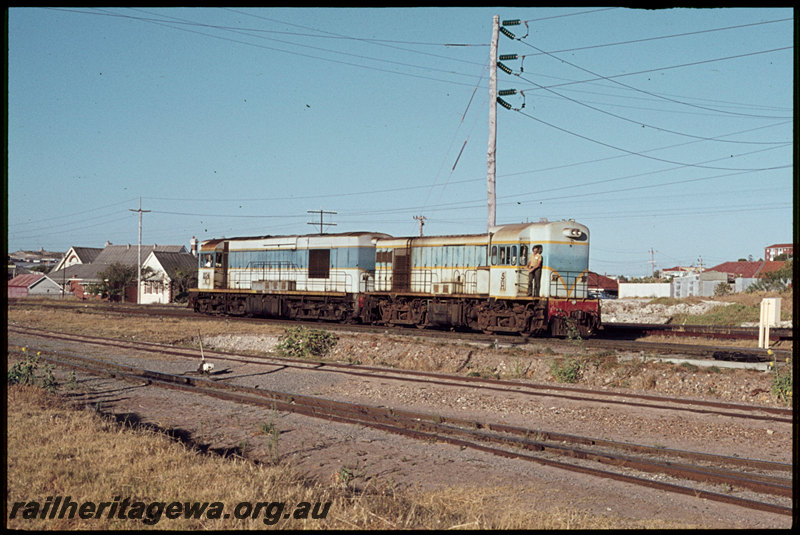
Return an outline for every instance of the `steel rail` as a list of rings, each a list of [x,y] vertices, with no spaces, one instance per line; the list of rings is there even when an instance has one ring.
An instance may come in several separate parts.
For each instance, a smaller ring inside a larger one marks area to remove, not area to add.
[[[624,339],[602,337],[614,331],[629,333],[621,336],[631,337],[638,333],[642,336],[663,334],[717,338],[747,338],[758,339],[758,329],[754,328],[692,325],[606,323],[601,325],[600,331],[593,337],[581,341],[588,347],[612,348],[686,353],[696,356],[709,358],[709,354],[716,353],[715,360],[745,360],[762,362],[774,360],[775,356],[783,358],[791,356],[791,350],[772,348],[773,355],[768,354],[766,349],[700,346],[684,344],[633,341]],[[375,332],[391,327],[384,325],[350,325],[327,321],[292,320],[285,318],[256,318],[197,313],[187,308],[162,307],[145,309],[133,304],[97,305],[84,305],[86,310],[147,316],[155,314],[159,315],[206,318],[225,318],[229,320],[262,323],[267,322],[282,325],[307,325],[321,327],[331,327],[359,332]],[[459,335],[481,341],[498,340],[514,345],[523,345],[530,340],[543,341],[560,341],[559,339],[530,337],[516,334],[494,334],[488,335],[475,331],[462,331]],[[792,340],[793,328],[772,328],[770,339]],[[424,331],[426,337],[453,337],[451,332],[431,328]],[[407,330],[398,326],[392,329],[393,334],[401,335],[405,332],[413,332],[416,337],[421,336],[418,329]],[[84,310],[70,305],[58,303],[39,305],[44,307]],[[10,299],[9,304],[19,304],[20,299]],[[745,336],[748,331],[753,336]],[[732,337],[725,334],[732,333]]]
[[[543,464],[677,492],[781,514],[791,514],[791,508],[672,484],[565,463],[496,448],[441,434],[445,433],[469,436],[473,440],[499,442],[541,451],[545,449],[575,458],[588,459],[648,471],[656,471],[706,482],[731,484],[760,492],[786,496],[787,489],[791,494],[791,484],[786,485],[786,480],[753,479],[741,474],[724,473],[718,470],[712,473],[704,472],[702,468],[673,465],[562,447],[548,446],[538,442],[490,436],[483,432],[428,423],[422,426],[427,431],[420,431],[421,421],[415,412],[379,408],[269,390],[219,383],[209,379],[146,370],[75,355],[44,353],[39,358],[61,365],[138,382],[144,379],[150,384],[194,392],[232,401],[262,405],[325,419],[364,425],[418,438],[423,434],[429,438],[457,444],[497,455],[534,461]]]
[[[620,392],[613,392],[560,385],[534,384],[488,378],[461,376],[418,370],[398,370],[369,366],[271,356],[267,357],[245,356],[206,350],[205,354],[216,359],[263,365],[274,365],[313,371],[328,371],[353,375],[434,384],[445,386],[463,386],[467,384],[487,390],[538,396],[548,396],[580,401],[592,401],[588,396],[600,396],[597,401],[635,407],[688,412],[703,414],[714,414],[738,418],[792,423],[793,410],[776,407],[755,406],[705,400],[680,400],[645,394],[635,394]],[[137,348],[130,348],[130,342],[91,336],[56,333],[32,328],[11,326],[8,331],[46,338],[139,350],[196,359],[196,354],[189,350],[157,343],[136,341]],[[664,404],[679,404],[679,406],[656,405],[640,401],[646,401]],[[762,412],[766,415],[751,413],[754,411]],[[750,412],[743,414],[730,411]]]

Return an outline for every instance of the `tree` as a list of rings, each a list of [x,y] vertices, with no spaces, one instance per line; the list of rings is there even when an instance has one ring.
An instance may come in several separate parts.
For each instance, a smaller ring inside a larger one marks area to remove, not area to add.
[[[714,296],[723,296],[732,293],[730,286],[727,282],[721,282],[714,288]]]
[[[747,292],[764,291],[782,291],[786,289],[788,283],[792,281],[793,275],[793,260],[785,261],[783,266],[779,269],[762,275],[757,283],[753,284],[747,288]]]
[[[124,301],[125,293],[125,288],[132,286],[136,286],[137,280],[137,266],[126,265],[119,263],[114,263],[98,274],[102,282],[91,287],[92,293],[99,294],[107,298],[111,301]],[[142,280],[146,280],[153,276],[152,268],[146,267],[142,269]]]
[[[197,287],[197,270],[192,269],[178,268],[175,272],[172,278],[174,302],[185,302],[188,298],[188,293],[189,289]]]

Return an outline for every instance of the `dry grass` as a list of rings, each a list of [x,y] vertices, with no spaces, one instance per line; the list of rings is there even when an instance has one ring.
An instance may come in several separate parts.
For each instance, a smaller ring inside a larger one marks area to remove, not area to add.
[[[240,322],[228,324],[224,319],[196,317],[181,318],[133,316],[105,311],[96,304],[86,304],[74,301],[57,301],[58,306],[67,305],[72,309],[48,307],[48,300],[37,300],[8,307],[8,323],[23,326],[35,327],[77,334],[118,338],[197,347],[199,331],[204,338],[225,334],[266,334],[283,335],[283,328],[269,325]]]
[[[8,413],[7,506],[10,513],[15,502],[45,501],[50,496],[69,496],[74,503],[112,501],[118,496],[144,502],[221,502],[229,513],[238,502],[284,501],[289,512],[300,502],[332,502],[326,518],[301,520],[281,518],[273,527],[281,529],[379,529],[412,528],[518,529],[523,528],[558,529],[662,528],[698,527],[662,521],[635,521],[614,516],[601,516],[562,506],[547,511],[530,505],[539,501],[524,498],[519,488],[461,488],[419,493],[372,489],[356,496],[342,483],[323,484],[308,482],[288,465],[264,466],[241,459],[202,454],[148,429],[126,427],[91,410],[69,407],[63,399],[33,387],[12,386],[8,390]],[[88,519],[23,519],[21,513],[6,522],[8,528],[29,530],[116,529],[265,529],[264,514],[255,519],[169,519],[162,515],[159,522],[149,525],[141,520],[100,517]]]

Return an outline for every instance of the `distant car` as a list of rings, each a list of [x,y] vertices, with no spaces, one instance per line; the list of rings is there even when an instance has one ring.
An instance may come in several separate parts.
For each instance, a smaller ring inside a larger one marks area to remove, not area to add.
[[[591,289],[588,293],[588,298],[593,299],[617,299],[618,296],[608,292],[604,291],[591,291]]]

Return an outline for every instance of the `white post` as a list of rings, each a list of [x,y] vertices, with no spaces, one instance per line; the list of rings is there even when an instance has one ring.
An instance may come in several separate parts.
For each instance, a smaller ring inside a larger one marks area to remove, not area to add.
[[[490,51],[490,93],[489,116],[489,136],[487,160],[488,166],[487,182],[488,196],[488,209],[487,232],[496,225],[496,194],[495,190],[496,170],[496,127],[497,105],[497,50],[499,34],[499,15],[493,16],[493,27]]]
[[[759,348],[768,348],[769,344],[769,332],[770,326],[778,326],[780,319],[781,298],[763,298],[761,303],[759,327]]]
[[[142,231],[142,212],[150,212],[150,210],[142,210],[141,205],[141,196],[139,199],[139,206],[138,210],[134,209],[129,209],[129,211],[138,212],[138,253],[137,276],[137,305],[141,304],[141,253]],[[125,290],[123,287],[123,302]]]

